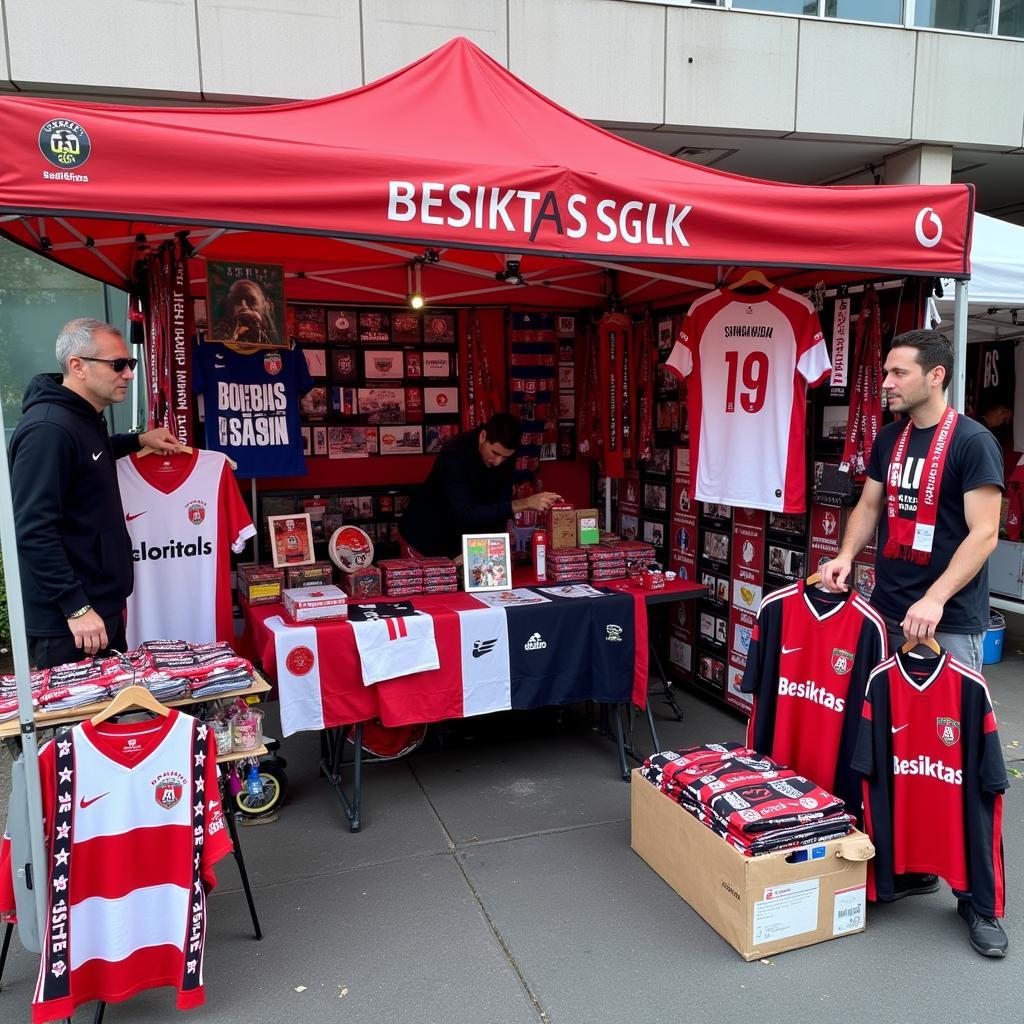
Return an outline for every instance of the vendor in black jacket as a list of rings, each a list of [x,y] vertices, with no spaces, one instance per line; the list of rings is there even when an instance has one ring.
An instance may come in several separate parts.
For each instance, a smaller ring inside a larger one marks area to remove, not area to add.
[[[167,429],[161,427],[144,433],[109,436],[103,410],[124,399],[136,365],[120,332],[110,325],[84,318],[68,322],[56,340],[56,358],[62,374],[39,374],[30,381],[23,402],[23,416],[13,434],[10,450],[13,502],[30,659],[35,668],[44,668],[89,657],[107,649],[125,650],[125,603],[133,588],[133,557],[118,488],[115,460],[146,445],[165,453],[181,448]]]
[[[521,428],[517,418],[505,413],[492,415],[482,428],[462,433],[447,444],[438,455],[422,488],[415,494],[399,524],[399,531],[412,555],[461,558],[462,534],[504,532],[508,520],[514,513],[529,509],[544,513],[561,497],[553,492],[541,492],[513,500],[514,457],[521,438]]]

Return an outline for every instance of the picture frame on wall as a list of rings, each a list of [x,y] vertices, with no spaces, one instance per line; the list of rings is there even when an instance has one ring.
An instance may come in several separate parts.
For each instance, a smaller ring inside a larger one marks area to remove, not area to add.
[[[447,350],[437,352],[428,352],[424,354],[423,363],[423,376],[446,378],[454,375],[453,361]]]
[[[467,593],[477,593],[506,590],[512,586],[512,563],[510,537],[508,533],[495,534],[463,534],[462,543],[464,588]]]
[[[452,344],[456,341],[455,326],[455,315],[448,313],[432,313],[424,318],[424,343],[429,344]]]
[[[404,375],[404,363],[402,350],[382,350],[372,349],[364,352],[364,373],[367,380],[401,380]]]
[[[423,391],[423,403],[425,414],[438,414],[453,415],[459,413],[459,387],[452,386],[450,387],[426,387]]]
[[[415,313],[409,312],[394,312],[391,318],[392,339],[394,343],[405,344],[419,344],[421,340],[421,317]]]
[[[327,314],[328,337],[331,342],[338,343],[351,343],[357,340],[357,314],[354,310],[330,309]]]
[[[385,311],[360,311],[358,321],[358,336],[360,343],[374,345],[391,343],[391,314]]]
[[[311,564],[315,559],[313,537],[309,513],[268,517],[268,529],[271,540],[271,551],[274,568]]]
[[[425,454],[434,454],[439,453],[447,442],[454,439],[459,434],[459,424],[430,424],[425,427]]]
[[[355,349],[346,347],[333,350],[331,354],[331,378],[334,383],[355,383],[358,378],[358,363]]]
[[[302,349],[303,354],[311,377],[315,379],[322,379],[327,377],[327,358],[326,349],[318,347],[307,347]]]
[[[379,454],[384,455],[396,455],[423,454],[423,426],[401,426],[395,425],[379,427]]]

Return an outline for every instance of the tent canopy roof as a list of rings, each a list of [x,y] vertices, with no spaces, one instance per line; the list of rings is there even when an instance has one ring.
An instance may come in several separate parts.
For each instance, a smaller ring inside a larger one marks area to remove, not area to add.
[[[0,98],[0,228],[8,237],[89,275],[124,287],[144,249],[185,230],[203,258],[284,261],[293,297],[322,295],[329,280],[342,300],[405,301],[412,268],[420,267],[424,293],[433,301],[561,306],[599,304],[612,289],[627,301],[648,302],[713,286],[729,265],[767,266],[791,287],[888,274],[967,276],[973,194],[970,186],[816,187],[757,181],[680,161],[619,138],[575,116],[532,89],[466,39],[457,38],[399,72],[348,93],[313,101],[248,108],[148,108],[23,97]],[[519,258],[526,285],[494,280],[505,265],[505,254]]]

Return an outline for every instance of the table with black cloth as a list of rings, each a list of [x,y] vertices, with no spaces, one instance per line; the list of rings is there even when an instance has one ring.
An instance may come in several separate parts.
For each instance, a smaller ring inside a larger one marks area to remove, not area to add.
[[[701,585],[675,580],[659,591],[644,591],[625,579],[599,587],[607,597],[564,599],[547,592],[556,586],[516,573],[515,585],[546,589],[547,603],[500,608],[507,620],[509,683],[503,703],[481,707],[472,682],[480,672],[468,639],[490,609],[472,595],[461,592],[408,597],[416,611],[430,615],[440,667],[364,685],[353,626],[345,619],[299,624],[289,621],[281,604],[243,605],[245,628],[240,649],[263,665],[267,678],[276,684],[285,736],[300,730],[321,731],[321,770],[337,793],[354,832],[361,820],[363,724],[373,722],[392,728],[466,717],[491,710],[522,709],[590,701],[611,711],[622,776],[628,778],[626,755],[636,756],[624,743],[621,710],[631,704],[646,711],[655,748],[658,744],[653,718],[647,705],[649,654],[647,614],[648,604],[697,599],[707,591]],[[351,739],[354,774],[350,796],[341,781],[346,743]]]

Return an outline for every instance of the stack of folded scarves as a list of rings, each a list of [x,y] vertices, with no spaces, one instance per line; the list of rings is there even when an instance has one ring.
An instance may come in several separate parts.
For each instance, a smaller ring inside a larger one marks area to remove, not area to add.
[[[731,742],[708,744],[654,754],[646,760],[639,773],[745,856],[752,856],[843,837],[852,830],[855,818],[846,813],[843,801],[788,768],[740,744]]]

